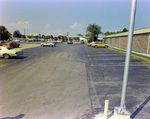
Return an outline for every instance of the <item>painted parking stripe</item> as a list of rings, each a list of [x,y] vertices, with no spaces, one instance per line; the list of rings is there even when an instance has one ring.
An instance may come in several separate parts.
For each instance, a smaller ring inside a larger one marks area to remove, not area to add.
[[[115,57],[117,58],[114,57],[112,58],[102,58],[104,59],[100,58],[102,59],[94,58],[89,58],[89,60],[125,60],[125,58],[119,58]],[[140,59],[138,58],[130,58],[133,59]]]
[[[106,67],[119,66],[123,66],[124,67],[126,65],[118,65],[120,64],[116,65],[95,65],[91,64],[91,66],[100,67]],[[150,64],[130,64],[130,66],[150,66]]]
[[[104,66],[125,66],[125,62],[121,62],[123,63],[99,63],[91,64],[91,66],[101,66],[99,67]],[[130,66],[150,66],[150,63],[148,62],[131,62]]]
[[[2,67],[6,66],[6,64],[0,64],[0,67]]]
[[[121,55],[126,56],[123,54],[112,54],[108,55],[110,54],[105,55],[104,53],[104,55],[102,54],[100,55],[88,55],[88,57],[101,56],[116,56],[120,55],[119,56]]]

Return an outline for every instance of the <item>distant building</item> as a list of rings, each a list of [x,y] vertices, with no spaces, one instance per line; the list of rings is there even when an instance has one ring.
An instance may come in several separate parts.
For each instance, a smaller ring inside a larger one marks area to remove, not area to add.
[[[28,36],[38,36],[38,34],[34,33],[29,33]]]
[[[135,30],[133,36],[132,51],[143,53],[150,54],[150,28],[145,28],[143,29]],[[125,49],[127,48],[128,32],[124,32],[124,33],[115,34],[109,35],[102,37],[103,41],[103,43],[105,43],[109,44],[110,47],[114,47],[118,48]]]

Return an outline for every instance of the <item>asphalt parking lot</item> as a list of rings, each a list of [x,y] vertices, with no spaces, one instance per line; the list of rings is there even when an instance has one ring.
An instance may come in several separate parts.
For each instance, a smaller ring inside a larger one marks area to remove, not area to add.
[[[96,112],[102,113],[104,109],[104,100],[109,100],[109,117],[111,117],[113,113],[110,112],[113,111],[114,107],[120,106],[121,95],[123,78],[125,59],[125,54],[123,53],[118,52],[111,49],[99,48],[86,47],[87,57],[88,55],[89,62],[86,69],[87,69],[88,80],[90,83],[90,91],[91,99],[93,103],[93,108],[94,108]],[[150,115],[150,94],[149,96],[150,88],[150,62],[148,62],[139,58],[131,56],[128,84],[126,101],[126,105],[128,109],[131,114],[131,118],[138,119],[148,119]]]
[[[43,118],[48,119],[67,119],[93,119],[96,114],[103,114],[104,110],[104,103],[107,98],[109,101],[109,118],[112,117],[114,107],[120,105],[123,78],[125,58],[125,54],[111,49],[103,48],[94,48],[79,44],[67,44],[65,43],[61,44],[57,44],[56,47],[41,47],[39,43],[30,43],[27,45],[23,42],[20,47],[24,50],[24,55],[20,56],[16,58],[12,58],[8,59],[0,58],[1,65],[0,66],[0,93],[1,97],[0,102],[0,118],[3,119],[8,118],[25,119],[34,118],[39,119]],[[126,105],[128,109],[131,114],[131,119],[148,119],[150,115],[150,94],[149,96],[150,88],[150,63],[137,57],[132,56],[131,60],[127,92]]]

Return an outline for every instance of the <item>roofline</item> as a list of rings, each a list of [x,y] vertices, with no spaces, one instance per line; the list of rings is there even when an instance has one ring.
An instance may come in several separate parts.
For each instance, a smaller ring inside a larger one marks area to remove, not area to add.
[[[150,33],[150,27],[142,29],[134,30],[134,34],[133,32],[134,35],[137,34]],[[128,32],[124,32],[122,33],[114,34],[101,37],[103,38],[109,38],[113,37],[126,36],[128,35]]]

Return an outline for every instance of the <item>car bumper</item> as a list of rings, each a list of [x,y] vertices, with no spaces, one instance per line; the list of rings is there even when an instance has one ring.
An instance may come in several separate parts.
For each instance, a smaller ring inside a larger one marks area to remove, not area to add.
[[[22,52],[17,54],[14,56],[19,56],[25,54]]]

